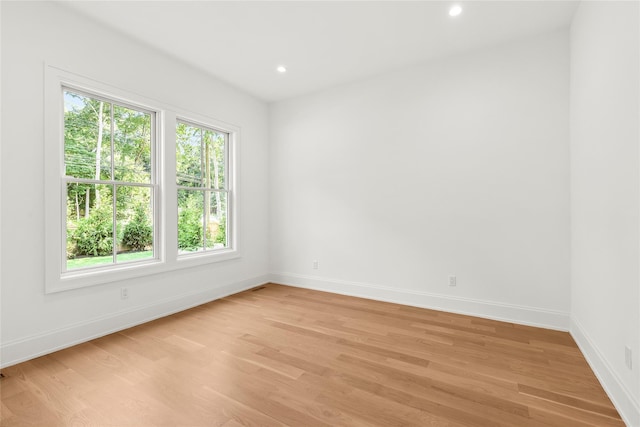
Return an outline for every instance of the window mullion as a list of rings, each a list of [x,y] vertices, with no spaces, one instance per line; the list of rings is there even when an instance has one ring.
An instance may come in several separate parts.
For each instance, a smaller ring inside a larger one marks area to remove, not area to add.
[[[229,155],[229,136],[228,134],[224,134],[224,151],[223,155],[224,157],[223,161],[224,165],[224,188],[225,190],[229,188],[229,160],[230,156]]]
[[[202,128],[199,129],[200,141],[200,175],[201,173],[200,186],[204,188],[203,178],[204,180],[204,149],[203,132]]]
[[[200,151],[201,169],[200,167],[201,181],[200,186],[205,188],[205,182],[207,182],[208,177],[206,176],[205,155],[204,131],[201,127],[199,130],[200,138]],[[203,229],[203,241],[202,239],[203,248],[202,246],[203,251],[206,250],[207,219],[207,213],[206,211],[208,203],[207,202],[207,192],[202,190],[203,202],[203,213],[202,217]]]
[[[91,184],[110,185],[114,184],[119,185],[138,187],[153,188],[154,186],[153,184],[132,182],[125,181],[103,180],[86,179],[80,178],[67,177],[63,177],[63,181],[66,183]]]
[[[208,193],[207,189],[202,191],[203,197],[203,247],[203,251],[206,250],[207,241],[206,237],[207,233],[207,214],[206,210],[208,209],[207,196],[208,198]]]
[[[159,247],[165,243],[160,241],[160,227],[159,214],[161,207],[158,202],[159,196],[159,191],[158,187],[159,179],[157,175],[159,172],[159,168],[156,163],[160,157],[158,153],[160,150],[159,144],[161,143],[157,139],[157,119],[158,121],[157,113],[150,114],[150,129],[149,129],[151,141],[150,153],[151,157],[151,173],[150,178],[152,187],[151,187],[152,233],[152,240],[153,244],[152,248],[153,258],[156,259],[160,257],[164,250]]]
[[[60,212],[62,221],[61,228],[62,233],[63,231],[61,246],[61,254],[64,255],[60,257],[61,269],[63,273],[67,271],[67,263],[66,261],[67,257],[66,252],[67,254],[68,229],[67,228],[67,200],[68,184],[63,180],[61,187],[61,193],[60,191],[62,197],[61,210]]]
[[[113,224],[112,237],[113,241],[112,245],[112,249],[113,263],[116,264],[117,260],[117,249],[116,245],[117,241],[117,220],[116,216],[117,204],[116,205],[117,197],[117,185],[113,183],[112,190],[112,226]]]
[[[176,135],[176,116],[171,110],[157,113],[154,129],[157,137],[156,152],[156,193],[157,198],[155,205],[158,210],[157,223],[156,229],[157,233],[158,251],[157,256],[162,260],[170,265],[174,264],[178,257],[178,237],[177,233],[178,211],[176,204],[178,194],[176,187],[176,148],[177,144]]]
[[[112,188],[112,254],[113,264],[117,264],[117,190],[117,185],[113,183]],[[111,102],[110,107],[110,177],[112,181],[115,181],[115,164],[114,131],[114,104]]]
[[[110,105],[110,148],[111,152],[110,165],[110,176],[112,181],[115,181],[115,175],[114,170],[115,166],[114,155],[115,150],[114,149],[114,105],[112,102]]]

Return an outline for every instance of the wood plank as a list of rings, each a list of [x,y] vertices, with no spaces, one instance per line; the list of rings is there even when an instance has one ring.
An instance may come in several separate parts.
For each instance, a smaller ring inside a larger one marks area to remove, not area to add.
[[[517,426],[588,426],[617,427],[625,425],[568,333],[274,284],[243,292],[2,370],[6,377],[0,380],[0,424],[4,426],[128,425],[255,426],[436,426],[440,427]]]

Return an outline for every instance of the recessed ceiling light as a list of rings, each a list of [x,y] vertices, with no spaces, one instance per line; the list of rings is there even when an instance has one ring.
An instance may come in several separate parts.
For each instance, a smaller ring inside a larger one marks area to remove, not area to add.
[[[277,71],[281,73],[285,73],[287,71],[286,67],[281,65],[277,67]]]
[[[460,15],[462,12],[462,7],[458,5],[455,5],[451,7],[449,11],[449,15],[453,17]]]

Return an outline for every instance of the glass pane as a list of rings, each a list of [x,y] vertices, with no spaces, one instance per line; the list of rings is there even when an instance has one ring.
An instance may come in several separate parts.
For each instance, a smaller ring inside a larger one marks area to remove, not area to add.
[[[176,158],[177,184],[182,186],[197,187],[203,186],[201,142],[201,129],[179,122],[176,128]]]
[[[207,225],[206,244],[206,249],[218,249],[227,247],[226,228],[227,230],[227,194],[223,192],[207,192],[207,206],[205,206],[205,212],[206,216],[205,221]]]
[[[152,189],[146,187],[116,186],[116,221],[118,246],[116,259],[118,263],[150,259],[154,258],[153,247],[153,228]]]
[[[110,179],[110,114],[111,104],[68,91],[64,91],[64,127],[65,149],[65,174],[70,177],[93,179]]]
[[[178,190],[178,248],[180,253],[191,252],[204,249],[203,217],[204,211],[204,192],[196,190]]]
[[[112,186],[104,185],[69,183],[67,187],[67,208],[66,223],[67,245],[67,270],[98,266],[113,263],[113,209]]]
[[[115,180],[140,183],[151,183],[151,114],[120,106],[114,104],[114,168]]]
[[[209,130],[204,130],[203,136],[204,156],[205,167],[204,186],[208,188],[225,189],[225,135],[220,133]]]

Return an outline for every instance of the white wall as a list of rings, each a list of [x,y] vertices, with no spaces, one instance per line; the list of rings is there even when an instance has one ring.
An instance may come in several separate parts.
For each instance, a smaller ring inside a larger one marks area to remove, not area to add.
[[[568,329],[569,293],[569,70],[568,33],[564,31],[434,61],[420,66],[272,105],[270,112],[270,160],[271,266],[276,281],[305,286],[564,329]],[[457,274],[457,287],[448,287],[448,274]],[[312,269],[312,260],[319,260],[319,269]]]
[[[2,267],[1,278],[2,364],[7,365],[43,352],[208,300],[265,281],[268,270],[266,230],[268,226],[267,205],[268,116],[266,104],[102,26],[94,22],[88,22],[63,6],[44,2],[3,2],[2,7],[2,188]],[[99,81],[238,126],[241,130],[239,191],[242,259],[128,281],[45,295],[43,237],[44,225],[43,164],[48,160],[43,157],[43,66],[44,61]],[[119,293],[120,286],[129,286],[129,299],[121,301]]]
[[[572,277],[571,331],[596,372],[630,425],[640,426],[639,397],[640,373],[639,260],[640,188],[639,159],[640,124],[639,120],[640,38],[638,24],[640,11],[637,2],[582,2],[573,20],[571,31],[571,193],[572,231],[571,235]],[[629,346],[635,354],[633,371],[625,366],[624,346]]]

